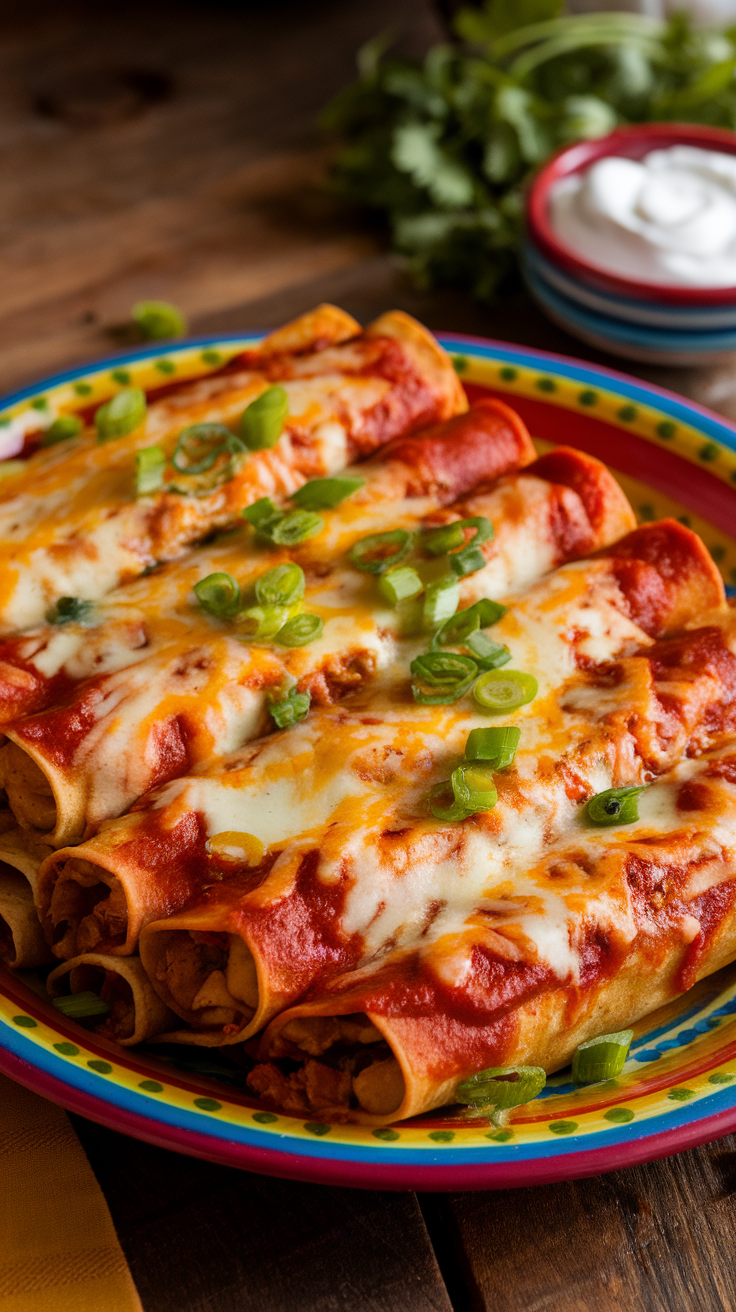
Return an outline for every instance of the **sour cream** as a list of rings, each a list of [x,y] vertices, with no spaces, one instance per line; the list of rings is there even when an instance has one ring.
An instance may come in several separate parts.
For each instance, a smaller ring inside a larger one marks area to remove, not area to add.
[[[560,180],[550,193],[550,221],[558,237],[579,256],[604,271],[647,282],[703,288],[736,286],[736,156],[683,145],[651,152],[640,161],[614,156],[602,158],[585,171]]]

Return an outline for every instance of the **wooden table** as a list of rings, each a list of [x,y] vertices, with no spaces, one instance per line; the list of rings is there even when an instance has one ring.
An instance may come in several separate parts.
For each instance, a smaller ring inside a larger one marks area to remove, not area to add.
[[[405,49],[419,51],[443,35],[431,0],[271,0],[269,5],[153,1],[105,5],[30,0],[0,11],[0,384],[3,390],[121,345],[131,304],[140,297],[163,297],[183,306],[195,332],[246,329],[277,324],[322,299],[334,300],[363,320],[390,306],[404,307],[437,329],[468,331],[599,359],[546,322],[522,293],[489,311],[454,293],[420,294],[411,288],[373,230],[336,209],[320,190],[327,155],[313,122],[319,106],[353,75],[353,53],[362,40],[388,25],[401,32]],[[683,1312],[736,1308],[733,1238],[736,1221],[736,1139],[730,1138],[672,1159],[592,1180],[506,1193],[420,1196],[330,1189],[253,1176],[169,1154],[73,1118],[108,1201],[147,1312],[463,1312],[467,1309],[576,1312],[640,1309]],[[635,371],[736,417],[736,364],[711,370],[642,369]]]

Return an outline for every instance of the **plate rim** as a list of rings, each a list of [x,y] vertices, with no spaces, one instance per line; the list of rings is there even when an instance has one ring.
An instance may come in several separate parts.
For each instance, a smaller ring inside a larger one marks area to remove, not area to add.
[[[504,1145],[501,1161],[498,1146],[399,1147],[365,1142],[356,1145],[298,1138],[287,1131],[276,1136],[248,1127],[250,1142],[178,1125],[157,1115],[155,1101],[146,1115],[116,1101],[111,1095],[116,1086],[108,1083],[100,1095],[56,1074],[39,1061],[40,1050],[23,1031],[15,1030],[0,1017],[0,1033],[11,1037],[0,1045],[0,1070],[29,1089],[85,1117],[161,1147],[235,1167],[286,1178],[360,1188],[436,1191],[509,1188],[548,1183],[607,1172],[683,1151],[736,1130],[736,1087],[715,1089],[696,1104],[682,1105],[657,1117],[658,1129],[647,1132],[647,1121],[640,1122],[642,1133],[634,1138],[624,1125],[600,1131],[608,1141],[593,1148],[575,1147],[576,1135],[550,1143],[527,1145],[523,1156],[512,1144]],[[522,366],[552,366],[559,376],[581,384],[609,385],[615,393],[691,424],[696,418],[698,430],[736,452],[736,423],[690,399],[607,366],[590,363],[562,354],[470,334],[437,332],[436,337],[450,352],[470,351],[478,358],[492,358]],[[264,331],[248,330],[238,333],[209,334],[168,343],[154,343],[70,367],[0,397],[2,410],[34,396],[40,392],[119,365],[213,345],[257,341]],[[49,1059],[67,1071],[77,1069],[89,1084],[99,1078],[48,1053]],[[698,1116],[695,1109],[707,1103],[709,1109]],[[0,996],[8,1000],[0,979]],[[22,980],[8,972],[25,991]]]

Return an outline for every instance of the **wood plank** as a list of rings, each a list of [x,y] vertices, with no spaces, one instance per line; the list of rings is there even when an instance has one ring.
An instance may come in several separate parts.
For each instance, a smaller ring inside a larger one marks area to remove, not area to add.
[[[591,1312],[716,1312],[731,1312],[736,1305],[736,1273],[731,1255],[736,1213],[736,1137],[731,1137],[663,1161],[599,1177],[550,1186],[489,1193],[459,1194],[429,1201],[429,1212],[448,1237],[453,1259],[468,1285],[468,1308],[475,1312]]]
[[[71,1118],[108,1202],[118,1234],[146,1312],[315,1312],[453,1312],[415,1196],[314,1186],[262,1177],[191,1159],[129,1139],[77,1117]]]

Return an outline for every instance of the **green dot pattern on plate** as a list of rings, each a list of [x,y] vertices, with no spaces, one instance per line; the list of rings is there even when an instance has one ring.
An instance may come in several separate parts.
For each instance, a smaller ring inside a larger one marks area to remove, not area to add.
[[[448,1130],[437,1130],[429,1133],[428,1137],[435,1142],[442,1143],[448,1143],[453,1141],[455,1137],[455,1132]]]
[[[168,375],[172,374],[177,370],[173,361],[162,359],[155,362],[155,367],[160,373]]]
[[[573,1121],[563,1120],[549,1123],[548,1128],[551,1133],[558,1135],[568,1135],[574,1133],[578,1128],[578,1123]]]
[[[708,1017],[705,1023],[709,1029],[715,1029],[719,1027],[721,1023],[720,1019],[716,1017]],[[736,577],[736,569],[731,571],[732,577]]]
[[[638,518],[643,522],[653,522],[656,518],[656,512],[653,506],[648,503],[644,503],[637,508]]]
[[[372,1131],[372,1135],[377,1139],[388,1142],[392,1142],[397,1140],[400,1138],[400,1134],[395,1130],[388,1128],[380,1128]]]
[[[61,1042],[53,1045],[54,1049],[63,1056],[77,1056],[80,1050],[77,1046],[70,1042]]]
[[[719,446],[714,442],[706,442],[700,449],[698,453],[700,460],[709,463],[714,461],[718,458],[719,452]]]
[[[150,1079],[146,1079],[139,1083],[139,1088],[147,1092],[154,1093],[163,1093],[164,1087],[160,1082]]]
[[[452,363],[456,373],[459,375],[467,371],[469,362],[465,356],[454,356],[452,359]]]
[[[686,527],[691,528],[691,518],[687,515],[683,515],[678,517],[678,521]]]
[[[87,1066],[99,1074],[107,1075],[113,1072],[113,1067],[110,1063],[103,1060],[95,1059],[87,1060]]]
[[[669,1100],[685,1102],[695,1096],[695,1091],[687,1088],[674,1088],[668,1091],[667,1097]]]
[[[633,421],[637,416],[638,411],[636,407],[632,405],[624,405],[618,410],[617,415],[618,419],[628,423]]]
[[[719,563],[723,561],[726,555],[726,548],[721,544],[714,544],[709,549],[710,554],[715,563]]]
[[[598,394],[594,391],[590,389],[584,389],[578,396],[579,403],[584,406],[589,407],[596,405],[598,398]]]
[[[501,1128],[487,1133],[485,1137],[490,1140],[502,1143],[508,1142],[514,1138],[514,1133],[512,1130],[505,1128]]]
[[[677,428],[676,424],[668,420],[663,420],[657,426],[657,432],[660,437],[666,440],[669,440],[674,437]]]
[[[270,1124],[279,1120],[276,1114],[269,1112],[257,1112],[253,1114],[253,1120],[260,1124]]]
[[[214,350],[206,350],[202,352],[201,357],[202,361],[206,364],[214,365],[221,363],[222,357],[220,353]]]
[[[194,1098],[194,1105],[202,1111],[213,1112],[221,1110],[222,1104],[218,1101],[214,1099],[206,1097]]]
[[[543,392],[550,393],[556,391],[557,385],[555,381],[550,378],[542,377],[537,380],[536,385],[537,389]]]
[[[126,387],[131,381],[131,375],[128,370],[120,368],[112,371],[111,376],[114,381]]]
[[[708,1079],[709,1083],[716,1085],[722,1085],[731,1083],[736,1077],[733,1073],[725,1072],[716,1072],[709,1076]]]
[[[509,366],[505,366],[499,369],[499,376],[504,381],[510,382],[515,380],[518,376],[518,372],[516,368]]]
[[[91,394],[93,390],[92,386],[85,382],[78,382],[74,384],[74,391],[81,396],[87,396]]]
[[[631,1122],[634,1118],[635,1114],[631,1109],[622,1107],[613,1107],[604,1113],[604,1119],[612,1123],[617,1123],[622,1124]]]
[[[32,408],[39,410],[45,410],[48,406],[47,397],[43,396],[34,399],[31,403]]]
[[[313,1122],[304,1123],[303,1128],[310,1133],[320,1137],[329,1133],[331,1128],[330,1126],[323,1123]]]
[[[13,1023],[22,1028],[37,1028],[37,1021],[27,1015],[17,1015],[13,1017]]]

